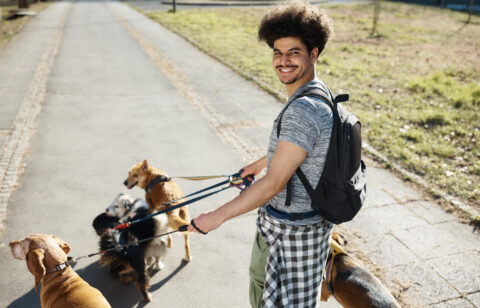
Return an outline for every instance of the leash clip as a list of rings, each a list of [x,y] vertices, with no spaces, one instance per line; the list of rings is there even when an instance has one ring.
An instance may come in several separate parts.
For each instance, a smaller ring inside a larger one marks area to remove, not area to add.
[[[229,181],[231,186],[235,186],[236,187],[243,191],[244,190],[250,186],[255,180],[254,175],[248,175],[242,179],[241,174],[242,170],[239,170],[241,171],[230,176],[229,177]]]

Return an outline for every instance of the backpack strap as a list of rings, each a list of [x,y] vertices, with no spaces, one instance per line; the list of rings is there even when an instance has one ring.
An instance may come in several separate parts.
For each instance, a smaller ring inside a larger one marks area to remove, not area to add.
[[[280,136],[281,124],[281,120],[285,111],[290,105],[294,101],[299,98],[304,97],[318,97],[325,103],[335,112],[336,110],[336,104],[341,102],[348,101],[350,95],[344,94],[339,95],[334,98],[330,90],[325,91],[319,88],[317,89],[313,89],[302,93],[298,96],[291,100],[287,105],[282,111],[279,117],[277,124],[277,140]],[[303,185],[312,199],[313,196],[313,189],[300,167],[296,171],[297,176],[299,177]],[[286,198],[285,202],[285,206],[290,206],[292,198],[293,192],[293,175],[289,180],[287,184]],[[332,131],[333,134],[333,128]]]

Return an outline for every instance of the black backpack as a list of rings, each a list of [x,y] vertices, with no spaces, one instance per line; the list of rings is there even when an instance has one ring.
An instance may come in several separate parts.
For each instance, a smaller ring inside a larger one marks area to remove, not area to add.
[[[317,97],[330,107],[333,113],[333,125],[330,143],[324,167],[317,186],[313,189],[300,167],[295,171],[311,198],[313,210],[334,224],[350,221],[358,212],[363,205],[366,195],[366,167],[361,158],[361,125],[359,120],[338,103],[349,101],[349,94],[342,94],[334,97],[328,88],[328,93],[319,88],[309,90],[290,100],[289,104],[299,97]],[[286,207],[290,205],[293,187],[291,178],[287,185]],[[277,139],[280,135],[282,115],[289,105],[287,105],[280,115],[277,126]]]

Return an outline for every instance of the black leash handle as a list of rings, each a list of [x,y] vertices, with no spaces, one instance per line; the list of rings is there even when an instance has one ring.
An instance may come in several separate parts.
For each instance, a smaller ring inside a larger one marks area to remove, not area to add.
[[[204,235],[208,234],[208,232],[205,232],[196,226],[194,222],[194,219],[192,219],[191,222],[192,227],[193,227],[199,232]]]

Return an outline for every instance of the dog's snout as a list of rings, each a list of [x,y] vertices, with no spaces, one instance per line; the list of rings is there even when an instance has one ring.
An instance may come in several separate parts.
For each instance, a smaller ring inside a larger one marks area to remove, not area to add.
[[[125,180],[123,184],[126,186],[128,186],[128,180]]]

